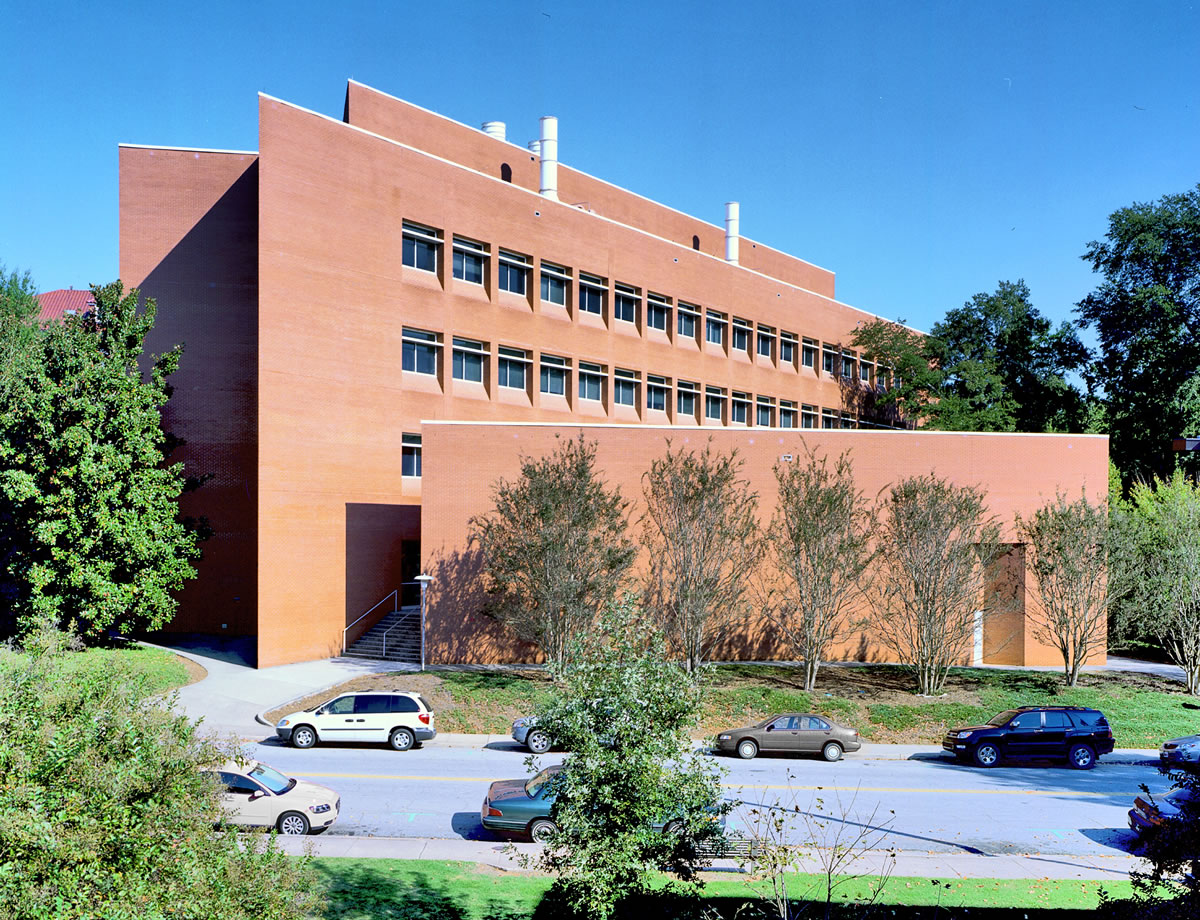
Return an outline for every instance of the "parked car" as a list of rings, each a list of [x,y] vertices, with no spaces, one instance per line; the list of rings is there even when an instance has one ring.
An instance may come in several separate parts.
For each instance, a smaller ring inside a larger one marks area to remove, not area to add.
[[[323,832],[336,821],[340,810],[340,798],[336,792],[322,785],[287,777],[265,764],[255,761],[242,764],[230,761],[213,771],[225,788],[220,795],[220,801],[230,823],[237,826],[274,828],[282,835],[300,835]]]
[[[831,721],[824,717],[808,713],[790,713],[772,716],[754,725],[720,732],[717,737],[717,750],[726,753],[735,752],[744,759],[752,759],[759,753],[819,753],[828,761],[838,761],[844,752],[858,751],[862,746],[858,731]]]
[[[512,727],[512,737],[520,744],[525,746],[532,754],[543,754],[550,750],[553,745],[553,740],[548,732],[537,727],[537,720],[535,716],[526,716],[514,721]]]
[[[1170,740],[1162,743],[1160,747],[1160,763],[1164,766],[1173,766],[1177,765],[1185,767],[1200,764],[1200,733]]]
[[[551,816],[556,796],[551,779],[563,769],[563,765],[553,765],[542,770],[531,778],[499,780],[491,784],[481,807],[480,817],[484,828],[494,832],[525,836],[536,842],[545,842],[558,830]],[[652,825],[655,830],[665,834],[677,833],[684,827],[680,819],[668,818]],[[724,827],[724,816],[713,815]]]
[[[340,695],[314,708],[289,714],[277,722],[276,731],[279,738],[299,748],[308,748],[319,742],[360,742],[381,744],[386,743],[399,752],[408,750],[418,743],[433,739],[436,735],[433,710],[427,700],[418,693],[395,691],[356,691]]]
[[[1128,821],[1130,829],[1139,835],[1148,828],[1179,816],[1184,804],[1197,795],[1196,791],[1187,787],[1179,787],[1161,796],[1137,795],[1133,806],[1128,813]]]
[[[1065,760],[1075,769],[1091,769],[1095,764],[1097,756],[1111,752],[1114,747],[1112,731],[1103,713],[1092,708],[1061,706],[1023,707],[1001,712],[984,725],[960,726],[949,730],[943,739],[943,749],[954,754],[959,761],[969,761],[983,767],[995,766],[1003,760],[1028,759],[1050,759]]]

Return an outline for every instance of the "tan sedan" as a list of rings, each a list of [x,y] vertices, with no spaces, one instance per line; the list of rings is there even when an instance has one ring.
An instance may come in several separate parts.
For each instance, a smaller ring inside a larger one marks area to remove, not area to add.
[[[819,753],[828,761],[838,761],[844,752],[853,752],[862,748],[858,731],[811,713],[789,713],[772,716],[758,724],[720,732],[717,738],[717,749],[726,753],[736,753],[744,759],[751,759],[759,753]]]
[[[231,761],[214,771],[224,787],[219,799],[230,823],[237,826],[275,828],[280,834],[297,835],[322,832],[335,822],[340,811],[340,797],[331,789],[314,783],[287,777],[265,764],[253,760],[241,764]]]

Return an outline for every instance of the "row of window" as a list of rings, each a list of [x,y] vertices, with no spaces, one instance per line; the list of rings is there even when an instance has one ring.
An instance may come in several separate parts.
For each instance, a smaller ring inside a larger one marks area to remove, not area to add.
[[[705,342],[731,352],[752,353],[769,362],[817,370],[818,350],[821,354],[821,370],[828,374],[884,388],[890,385],[890,372],[846,350],[769,326],[649,292],[645,293],[645,327],[668,334],[673,328],[676,338],[698,340],[702,330]],[[611,293],[611,320],[636,326],[643,303],[641,288],[615,281],[610,291],[608,279],[580,271],[578,275],[576,307],[580,313],[603,317]],[[437,274],[443,244],[442,231],[404,220],[402,256],[403,265]],[[484,285],[491,255],[488,245],[454,235],[452,243],[452,277],[471,284]],[[532,258],[503,248],[497,250],[496,279],[499,290],[526,297],[534,266]],[[574,280],[570,268],[542,260],[539,267],[541,302],[568,308]]]

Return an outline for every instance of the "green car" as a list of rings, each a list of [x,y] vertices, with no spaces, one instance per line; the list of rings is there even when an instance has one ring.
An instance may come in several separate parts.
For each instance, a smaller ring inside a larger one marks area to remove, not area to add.
[[[536,842],[546,842],[558,829],[550,815],[556,798],[550,780],[563,769],[562,765],[553,765],[544,769],[530,779],[499,780],[492,783],[482,804],[480,815],[483,827],[489,831],[525,836]],[[671,819],[653,824],[654,829],[666,834],[680,833],[684,826],[680,819]],[[720,817],[720,823],[724,826],[724,818]]]

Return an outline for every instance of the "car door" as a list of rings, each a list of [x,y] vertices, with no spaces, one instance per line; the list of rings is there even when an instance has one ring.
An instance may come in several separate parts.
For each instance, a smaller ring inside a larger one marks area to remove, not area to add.
[[[365,717],[355,715],[355,695],[351,694],[337,698],[322,708],[313,720],[320,739],[327,742],[361,741],[361,727],[365,721]]]
[[[1038,736],[1036,755],[1053,758],[1065,756],[1067,731],[1070,725],[1067,715],[1061,711],[1047,711],[1043,712],[1043,727]]]
[[[220,795],[221,805],[229,817],[230,823],[240,826],[257,827],[269,827],[274,825],[276,818],[276,802],[273,796],[259,784],[245,775],[221,770],[218,775],[225,788]]]
[[[797,732],[797,750],[806,753],[819,752],[831,735],[832,726],[822,718],[814,715],[805,715],[798,717],[800,731]]]
[[[1009,723],[1001,740],[1003,755],[1013,757],[1028,757],[1036,755],[1042,726],[1042,711],[1019,712]]]
[[[762,750],[775,752],[788,751],[794,751],[797,740],[798,729],[795,716],[785,715],[777,718],[768,724],[762,733],[760,746]]]
[[[395,697],[389,694],[358,694],[355,699],[356,728],[358,733],[356,740],[379,743],[387,743],[388,734],[394,720],[392,715]]]

